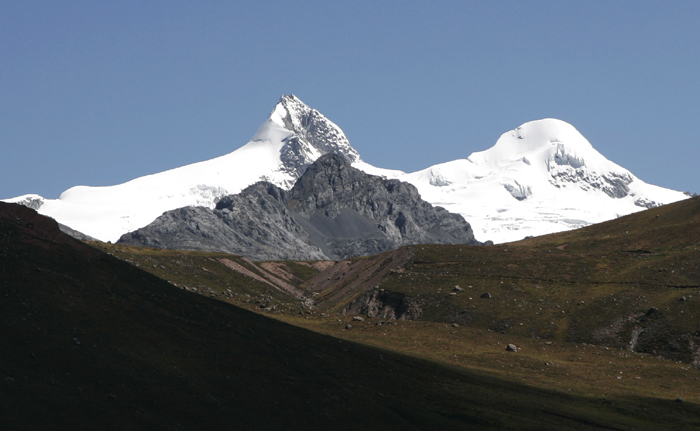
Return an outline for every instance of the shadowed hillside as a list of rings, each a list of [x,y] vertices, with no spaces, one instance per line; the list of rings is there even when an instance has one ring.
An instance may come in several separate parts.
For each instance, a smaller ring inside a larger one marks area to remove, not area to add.
[[[99,244],[106,250],[185,289],[235,304],[318,332],[443,364],[454,369],[484,372],[501,379],[563,394],[576,394],[633,412],[638,428],[659,426],[657,416],[680,414],[668,423],[699,420],[694,411],[700,401],[696,392],[700,371],[691,365],[695,363],[698,307],[696,236],[683,233],[697,231],[698,199],[658,208],[585,229],[503,245],[483,247],[426,245],[406,247],[385,254],[336,262],[253,262],[234,256]],[[654,249],[639,247],[638,242],[657,241]],[[517,354],[504,349],[509,344],[517,345]],[[644,220],[665,221],[654,226]],[[224,266],[224,260],[238,264]]]
[[[557,393],[507,381],[487,373],[446,366],[317,334],[181,289],[60,233],[55,223],[24,207],[0,204],[0,351],[0,428],[5,429],[297,429],[493,429],[512,428],[531,429],[640,428],[657,429],[661,424],[691,425],[698,412],[694,404],[675,405],[641,400],[612,406],[593,398]]]

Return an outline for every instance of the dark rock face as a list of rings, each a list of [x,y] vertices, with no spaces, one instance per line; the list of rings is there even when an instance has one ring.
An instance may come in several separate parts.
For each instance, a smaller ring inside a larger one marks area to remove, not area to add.
[[[366,174],[354,168],[343,158],[333,155],[328,155],[321,158],[308,169],[289,193],[289,208],[299,215],[299,221],[311,235],[312,244],[318,245],[328,256],[341,259],[355,256],[380,253],[404,245],[421,243],[468,244],[477,244],[470,226],[460,215],[452,214],[440,207],[434,207],[421,199],[417,190],[413,185],[397,180],[387,180]]]
[[[253,259],[264,260],[289,259],[314,260],[326,259],[325,255],[316,247],[309,245],[308,236],[294,220],[291,214],[284,204],[285,191],[269,183],[259,182],[243,190],[240,194],[227,196],[220,201],[215,210],[202,207],[186,207],[166,212],[149,225],[136,231],[126,234],[120,238],[119,243],[159,248],[222,252],[246,256]]]
[[[346,159],[339,155],[327,154],[311,165],[288,193],[271,183],[261,182],[248,187],[239,194],[225,197],[220,200],[215,210],[189,207],[167,212],[148,226],[123,236],[119,243],[156,247],[226,252],[260,260],[287,259],[340,259],[384,252],[404,245],[420,243],[477,244],[470,226],[461,216],[431,205],[421,199],[415,187],[407,183],[369,175],[352,167]]]

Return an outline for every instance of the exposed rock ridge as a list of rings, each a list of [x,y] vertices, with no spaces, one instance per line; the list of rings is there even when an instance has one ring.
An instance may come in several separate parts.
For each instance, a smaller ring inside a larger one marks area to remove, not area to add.
[[[353,163],[360,160],[359,153],[351,146],[349,141],[341,129],[316,110],[309,107],[294,95],[287,96],[283,94],[273,113],[284,128],[294,133],[285,139],[281,152],[282,170],[288,173],[295,179],[300,177],[306,169],[310,165],[321,155],[331,153],[342,155]]]
[[[450,213],[440,207],[435,207],[422,200],[416,188],[411,184],[393,179],[385,179],[367,174],[351,166],[347,159],[330,154],[321,158],[310,167],[289,193],[289,207],[302,218],[301,223],[308,222],[314,226],[306,230],[311,233],[312,243],[321,240],[319,247],[326,250],[329,257],[340,258],[383,252],[404,245],[420,243],[476,243],[470,225],[459,215]]]
[[[325,255],[316,247],[309,245],[308,236],[294,220],[284,203],[285,191],[271,183],[259,182],[244,189],[240,194],[227,196],[221,199],[214,210],[203,207],[186,207],[166,212],[148,226],[122,236],[119,242],[129,244],[160,248],[222,252],[244,256],[259,260],[292,259],[326,259]]]
[[[629,194],[630,190],[629,186],[634,180],[631,174],[625,171],[602,174],[586,169],[585,161],[566,154],[560,149],[551,160],[546,161],[547,168],[552,178],[549,182],[556,187],[565,187],[568,185],[577,186],[585,191],[594,190],[599,190],[612,198],[620,199],[625,197]]]
[[[418,320],[422,314],[422,310],[416,300],[403,293],[386,291],[382,289],[373,289],[367,291],[358,298],[343,309],[343,314],[361,314],[370,317],[403,320]]]
[[[347,159],[335,154],[327,154],[314,162],[289,192],[267,182],[259,182],[247,188],[237,195],[230,195],[221,199],[214,210],[200,207],[188,207],[167,212],[146,227],[122,236],[119,242],[153,247],[213,251],[243,255],[255,260],[298,259],[318,260],[327,259],[340,259],[384,252],[404,245],[420,243],[477,244],[470,226],[460,215],[452,214],[439,207],[434,207],[421,199],[415,187],[407,183],[369,175],[352,167]]]

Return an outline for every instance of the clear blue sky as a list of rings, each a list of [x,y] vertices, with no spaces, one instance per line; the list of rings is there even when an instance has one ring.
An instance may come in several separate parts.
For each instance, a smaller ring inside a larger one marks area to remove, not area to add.
[[[72,185],[113,185],[144,175],[226,154],[247,143],[283,93],[293,93],[339,125],[367,163],[411,172],[490,148],[501,134],[531,120],[553,116],[571,123],[604,155],[650,183],[684,191],[700,192],[698,164],[700,160],[700,1],[501,1],[497,2],[397,1],[58,1],[4,0],[0,5],[0,199],[34,192],[53,199]]]

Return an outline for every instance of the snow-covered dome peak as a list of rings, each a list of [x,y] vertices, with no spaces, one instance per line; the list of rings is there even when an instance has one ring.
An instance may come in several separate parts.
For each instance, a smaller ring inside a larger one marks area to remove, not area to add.
[[[527,122],[510,132],[517,140],[522,141],[531,146],[544,146],[554,143],[564,143],[573,148],[592,148],[592,146],[584,136],[572,125],[562,120],[551,118],[544,119]]]
[[[539,159],[543,160],[555,158],[577,160],[580,164],[592,152],[597,153],[589,142],[570,124],[561,120],[549,118],[545,119],[527,122],[513,130],[502,134],[494,146],[485,151],[473,153],[468,159],[475,164],[494,168],[510,164],[517,161],[523,161],[527,163]]]

